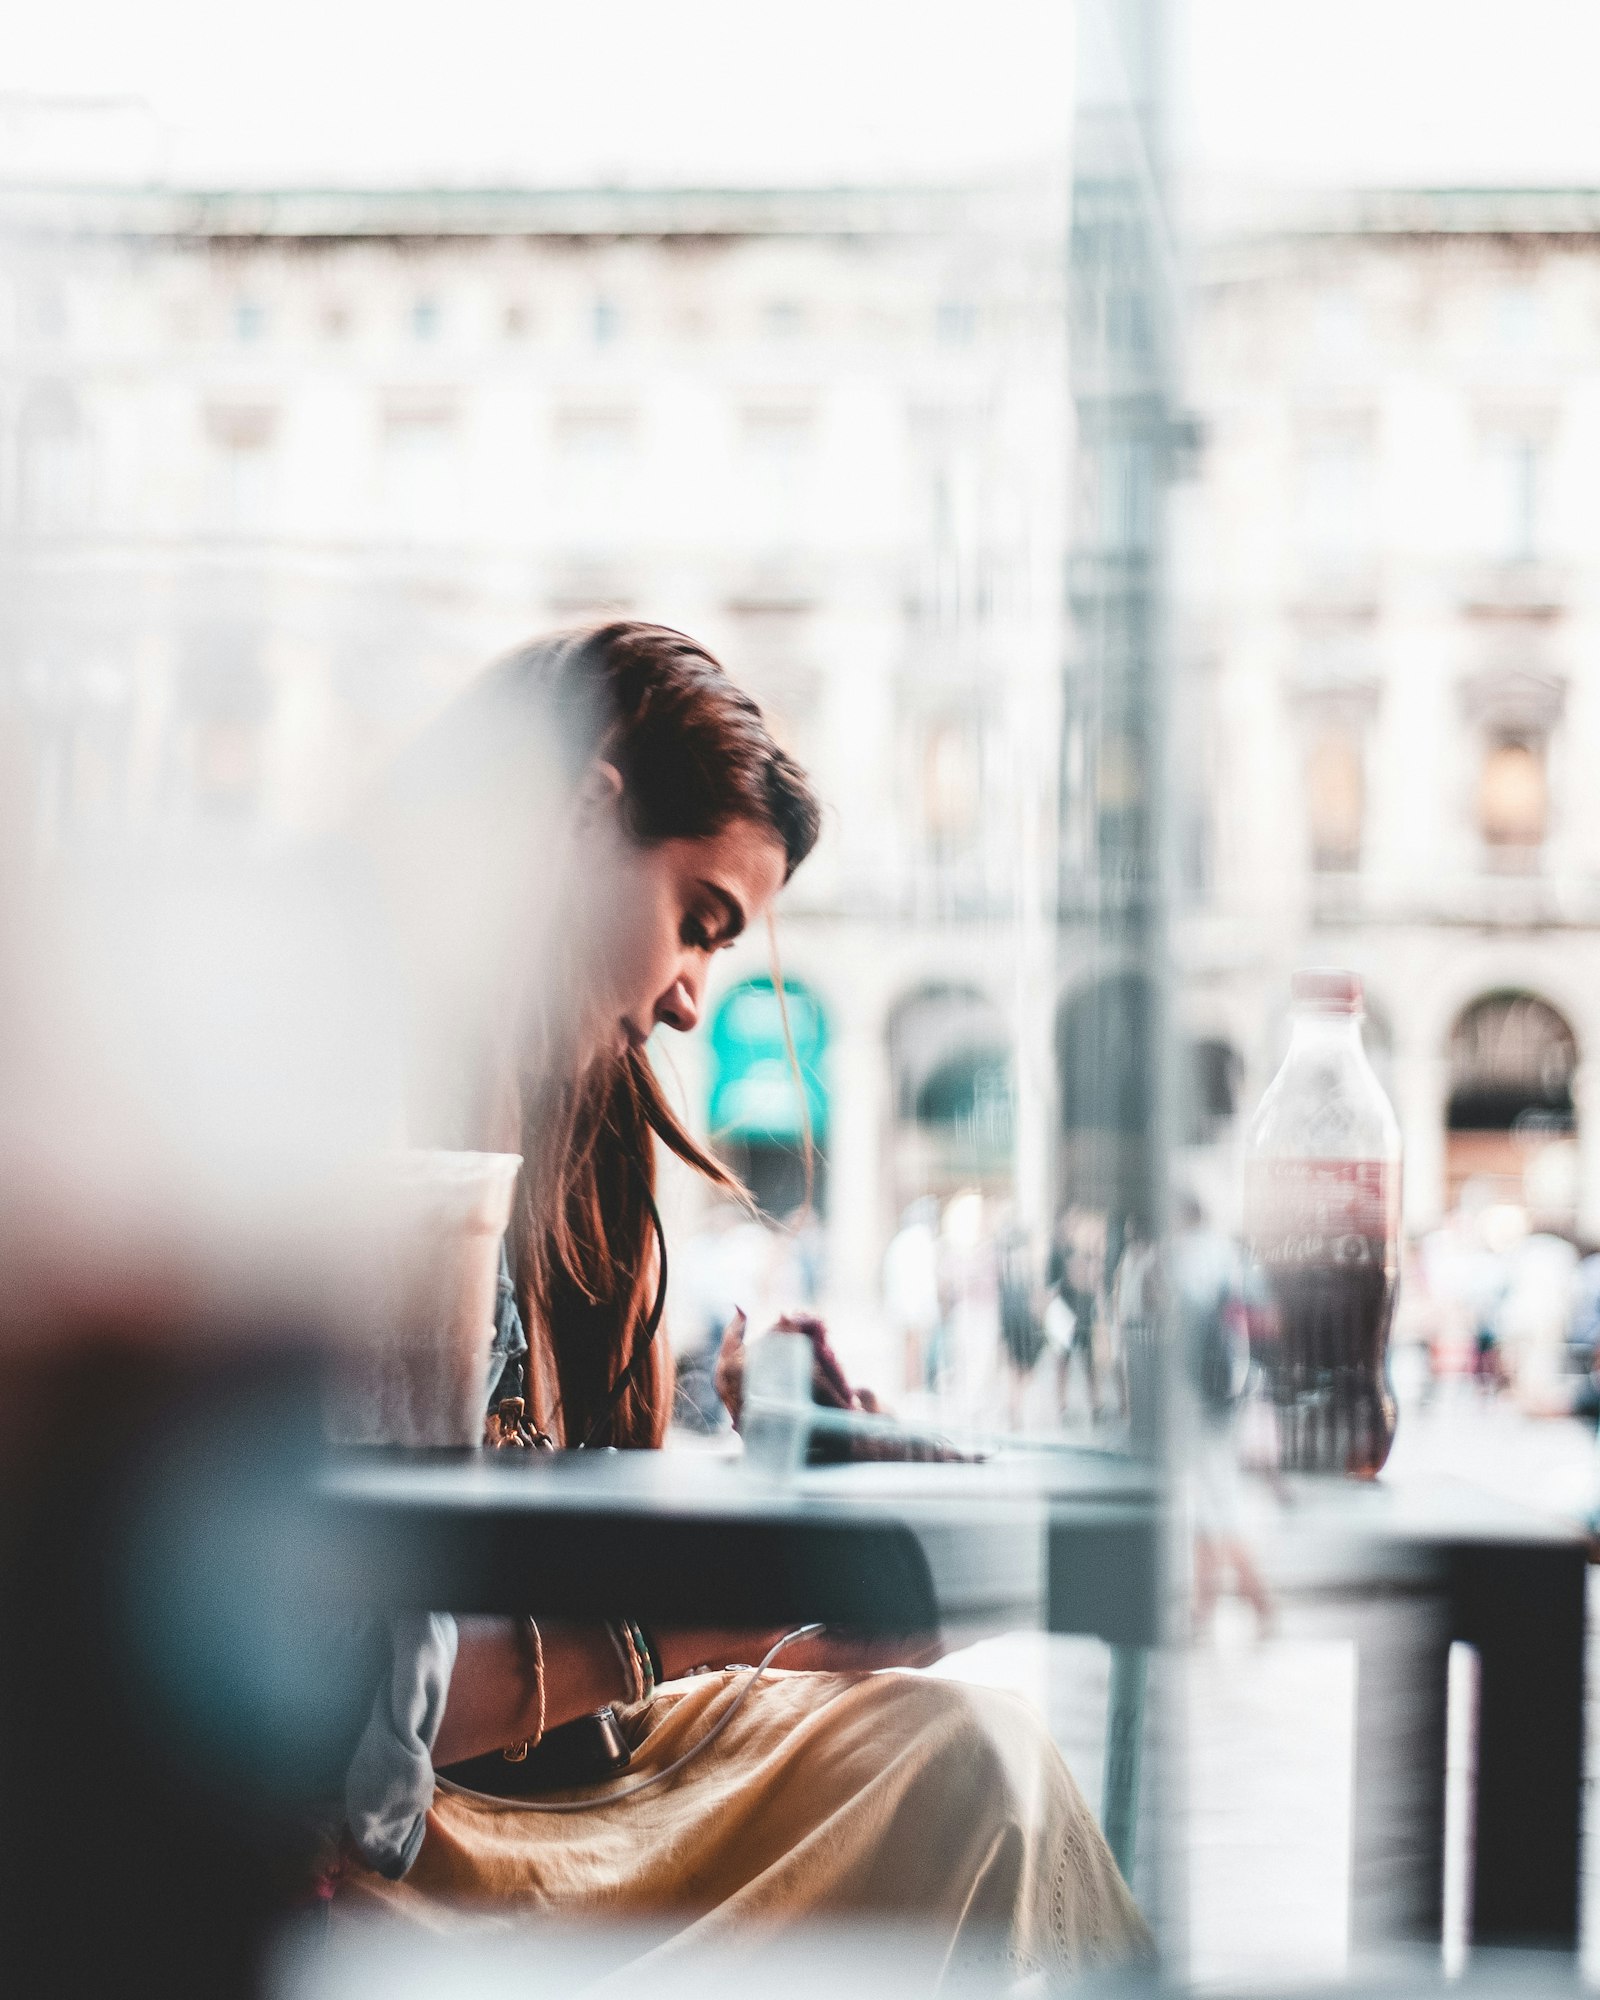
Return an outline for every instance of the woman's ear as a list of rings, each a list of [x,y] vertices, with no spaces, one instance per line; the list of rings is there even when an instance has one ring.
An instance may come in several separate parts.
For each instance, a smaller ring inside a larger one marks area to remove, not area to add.
[[[611,819],[624,791],[620,772],[613,764],[601,758],[594,758],[588,765],[578,785],[576,799],[576,818],[580,827]]]

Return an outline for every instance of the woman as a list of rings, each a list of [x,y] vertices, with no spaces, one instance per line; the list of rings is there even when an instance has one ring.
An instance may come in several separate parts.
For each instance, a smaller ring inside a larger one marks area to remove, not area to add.
[[[734,1184],[670,1111],[644,1050],[653,1029],[696,1026],[712,957],[762,918],[818,837],[819,809],[802,771],[773,741],[755,705],[692,640],[657,626],[621,622],[531,645],[487,674],[406,761],[381,816],[387,865],[427,1002],[414,1011],[414,1040],[440,1055],[419,1065],[434,1137],[520,1151],[525,1163],[510,1241],[517,1312],[503,1311],[493,1372],[520,1366],[530,1422],[557,1444],[660,1445],[672,1399],[666,1343],[647,1339],[656,1272],[651,1216],[657,1140],[723,1190]],[[895,1659],[824,1635],[795,1646],[750,1692],[708,1754],[635,1800],[552,1817],[434,1786],[434,1768],[525,1744],[566,1721],[619,1702],[634,1758],[625,1776],[591,1795],[632,1787],[704,1740],[746,1684],[728,1663],[758,1659],[780,1634],[663,1629],[633,1644],[606,1626],[435,1618],[403,1626],[349,1778],[350,1823],[364,1859],[346,1873],[339,1897],[434,1919],[447,1907],[491,1905],[569,1917],[668,1918],[691,1940],[746,1936],[809,1917],[850,1913],[923,1919],[952,1951],[1001,1944],[1022,1963],[1077,1964],[1142,1948],[1144,1926],[1068,1773],[1025,1709],[1000,1697],[906,1674],[863,1674]],[[665,1689],[642,1701],[640,1653],[654,1646]],[[474,1051],[465,1077],[451,1058],[465,1044]]]

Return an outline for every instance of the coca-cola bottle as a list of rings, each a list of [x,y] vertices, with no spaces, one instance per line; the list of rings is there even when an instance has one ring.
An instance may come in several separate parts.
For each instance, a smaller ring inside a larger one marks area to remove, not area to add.
[[[1265,1093],[1248,1132],[1246,1174],[1246,1228],[1249,1245],[1271,1288],[1277,1337],[1264,1343],[1262,1374],[1276,1410],[1280,1465],[1289,1470],[1371,1477],[1383,1467],[1393,1442],[1397,1416],[1386,1356],[1398,1276],[1401,1145],[1396,1118],[1361,1045],[1363,999],[1360,978],[1345,971],[1302,971],[1293,979],[1293,1032],[1284,1062]]]

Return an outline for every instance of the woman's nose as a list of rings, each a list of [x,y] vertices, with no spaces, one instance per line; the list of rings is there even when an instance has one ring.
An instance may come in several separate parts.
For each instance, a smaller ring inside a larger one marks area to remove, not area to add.
[[[697,982],[687,974],[679,977],[658,1001],[655,1010],[656,1021],[677,1031],[687,1033],[696,1026],[700,1016],[700,996]]]

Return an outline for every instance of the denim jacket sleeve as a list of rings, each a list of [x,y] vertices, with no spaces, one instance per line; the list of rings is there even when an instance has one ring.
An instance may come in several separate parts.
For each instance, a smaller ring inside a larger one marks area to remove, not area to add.
[[[442,1720],[459,1640],[455,1620],[447,1614],[412,1614],[394,1619],[391,1628],[391,1660],[346,1773],[345,1810],[352,1837],[369,1866],[391,1880],[405,1875],[421,1846],[434,1790],[432,1750]]]
[[[434,1790],[432,1752],[443,1716],[458,1646],[457,1622],[446,1613],[402,1615],[391,1622],[388,1671],[378,1687],[364,1728],[346,1773],[345,1814],[352,1836],[369,1867],[392,1880],[405,1875],[420,1849]],[[494,1332],[487,1360],[486,1386],[490,1405],[502,1396],[520,1394],[528,1345],[512,1283],[506,1249],[502,1243]]]

